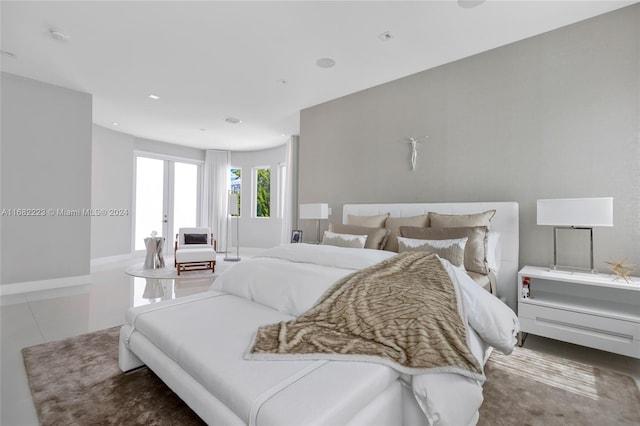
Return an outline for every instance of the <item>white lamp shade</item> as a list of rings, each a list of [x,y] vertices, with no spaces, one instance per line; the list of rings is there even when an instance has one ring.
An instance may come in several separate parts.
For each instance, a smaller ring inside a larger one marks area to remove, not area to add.
[[[299,219],[328,219],[329,216],[328,211],[328,203],[310,203],[308,204],[300,204],[299,209],[300,214],[299,215]]]
[[[549,199],[537,200],[537,225],[562,226],[587,227],[609,227],[613,226],[613,197],[604,197],[600,198]]]

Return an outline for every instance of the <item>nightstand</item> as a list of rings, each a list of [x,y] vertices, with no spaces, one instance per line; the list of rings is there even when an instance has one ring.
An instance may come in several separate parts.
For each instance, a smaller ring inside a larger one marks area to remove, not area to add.
[[[628,284],[623,278],[615,280],[613,275],[553,271],[540,267],[526,266],[518,272],[518,315],[522,333],[529,333],[636,358],[640,358],[640,278],[633,277]],[[524,298],[523,288],[528,282],[529,296]],[[522,345],[524,334],[519,340]]]

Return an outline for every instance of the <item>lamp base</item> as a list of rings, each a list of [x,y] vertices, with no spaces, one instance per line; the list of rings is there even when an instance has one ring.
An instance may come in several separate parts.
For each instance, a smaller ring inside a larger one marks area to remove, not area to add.
[[[577,273],[592,274],[596,274],[599,272],[594,268],[585,268],[566,266],[556,265],[552,264],[549,268],[549,272],[553,272],[570,274]]]
[[[241,258],[239,257],[232,258],[226,257],[222,259],[225,261],[232,262],[236,262],[241,260]]]
[[[574,273],[586,273],[597,274],[598,272],[594,266],[593,236],[593,227],[569,226],[554,226],[553,242],[554,246],[553,250],[554,254],[554,264],[551,265],[549,270],[552,271]],[[561,266],[556,263],[558,261],[557,250],[557,238],[558,230],[562,229],[577,230],[585,230],[589,231],[590,237],[590,268],[585,268],[566,266]]]
[[[321,240],[320,239],[320,222],[319,218],[316,222],[316,238],[317,244],[320,244]]]

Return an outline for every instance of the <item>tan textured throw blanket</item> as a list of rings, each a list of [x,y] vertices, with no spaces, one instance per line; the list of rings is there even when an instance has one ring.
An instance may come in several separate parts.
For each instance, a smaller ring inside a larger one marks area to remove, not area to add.
[[[465,326],[459,312],[455,287],[437,255],[420,252],[405,252],[343,278],[330,288],[312,308],[294,320],[260,327],[246,358],[259,360],[326,359],[344,361],[366,361],[384,364],[406,374],[439,373],[458,373],[475,379],[484,380],[482,368],[468,348]]]

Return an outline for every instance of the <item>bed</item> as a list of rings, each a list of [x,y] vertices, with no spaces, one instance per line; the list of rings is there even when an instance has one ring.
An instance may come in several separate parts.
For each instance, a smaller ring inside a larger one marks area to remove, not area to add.
[[[253,258],[244,260],[221,275],[207,292],[129,310],[120,334],[120,369],[125,372],[146,364],[208,424],[292,425],[319,424],[475,425],[482,400],[482,380],[447,370],[425,370],[416,375],[383,362],[349,358],[313,357],[272,360],[268,357],[251,357],[251,346],[256,343],[256,332],[269,324],[294,322],[305,316],[332,284],[399,258],[394,252],[304,244],[291,244],[272,248]],[[503,302],[480,287],[461,269],[440,261],[454,286],[470,352],[480,365],[484,365],[493,346],[508,353],[515,343],[518,329],[517,318]],[[403,204],[347,205],[343,207],[344,223],[352,215],[375,215],[388,212],[395,217],[405,217],[432,212],[457,215],[496,210],[491,229],[500,235],[496,265],[497,295],[508,301],[516,281],[517,263],[518,209],[516,203],[449,203],[445,204]]]

